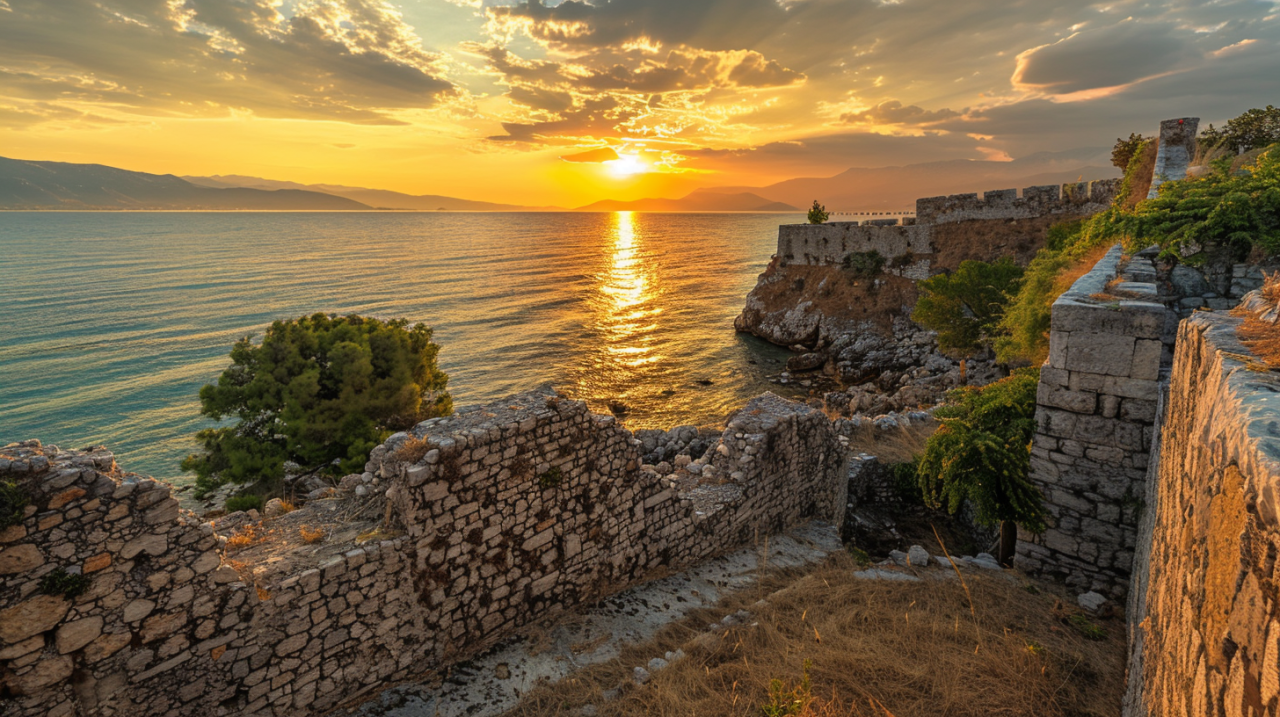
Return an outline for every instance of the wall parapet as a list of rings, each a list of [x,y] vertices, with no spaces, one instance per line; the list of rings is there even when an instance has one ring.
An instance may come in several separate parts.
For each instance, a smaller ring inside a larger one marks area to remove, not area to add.
[[[541,389],[421,425],[374,449],[363,486],[384,485],[392,522],[400,533],[362,542],[353,533],[349,540],[252,555],[268,569],[238,563],[214,528],[181,511],[167,485],[119,471],[110,453],[65,451],[31,442],[0,448],[0,478],[17,484],[30,501],[19,523],[0,532],[0,712],[18,717],[133,713],[137,715],[313,715],[368,696],[389,684],[446,667],[517,633],[535,621],[617,592],[662,570],[682,568],[815,518],[839,524],[847,507],[847,455],[824,413],[767,393],[738,412],[708,454],[665,476],[641,467],[639,442],[611,417],[591,415],[585,405]],[[295,526],[322,513],[360,512],[335,499],[315,501],[277,520]],[[82,576],[83,593],[47,594],[54,576]],[[382,491],[358,500],[382,501]]]
[[[1150,296],[1150,300],[1111,296],[1111,284],[1122,276],[1123,250],[1117,245],[1055,301],[1052,310],[1049,359],[1041,369],[1036,415],[1037,430],[1033,440],[1030,478],[1043,493],[1050,526],[1040,535],[1021,533],[1016,563],[1027,572],[1057,578],[1079,592],[1095,591],[1118,599],[1126,595],[1151,444],[1151,428],[1155,421],[1161,371],[1177,317],[1155,298],[1155,285],[1130,281],[1120,285],[1129,296]]]
[[[1280,601],[1276,592],[1276,556],[1280,549],[1280,440],[1274,427],[1280,424],[1280,376],[1251,364],[1250,353],[1235,336],[1242,318],[1219,312],[1200,312],[1181,323],[1160,439],[1161,455],[1143,540],[1149,547],[1149,558],[1135,567],[1135,588],[1143,591],[1129,616],[1132,657],[1124,717],[1275,715],[1280,698]],[[1274,307],[1254,293],[1244,303],[1245,310],[1274,315]]]

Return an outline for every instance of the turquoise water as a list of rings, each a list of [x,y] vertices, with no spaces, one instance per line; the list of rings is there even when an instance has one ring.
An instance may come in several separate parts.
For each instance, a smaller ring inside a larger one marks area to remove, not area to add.
[[[772,387],[763,376],[780,371],[785,351],[733,332],[732,321],[776,246],[777,224],[802,220],[800,216],[727,214],[38,213],[0,213],[0,444],[31,437],[69,447],[106,443],[127,469],[185,483],[177,463],[193,449],[192,434],[209,423],[199,415],[198,389],[226,368],[230,346],[239,336],[262,331],[272,320],[323,311],[406,318],[433,326],[456,405],[477,404],[549,382],[601,410],[612,399],[630,407],[625,423],[632,428],[717,422],[748,398]]]

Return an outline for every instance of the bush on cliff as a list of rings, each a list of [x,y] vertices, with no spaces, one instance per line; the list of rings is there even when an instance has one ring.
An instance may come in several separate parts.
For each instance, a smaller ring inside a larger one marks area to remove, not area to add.
[[[182,469],[196,473],[198,490],[207,492],[224,483],[256,483],[267,488],[280,484],[286,460],[299,464],[307,472],[349,473],[361,471],[371,449],[393,431],[406,429],[427,418],[450,414],[452,407],[445,374],[436,367],[438,348],[428,327],[401,320],[385,321],[357,316],[340,317],[319,314],[272,324],[259,345],[246,336],[231,349],[232,365],[221,374],[216,385],[207,385],[199,391],[203,414],[216,420],[234,419],[234,423],[200,431],[196,437],[204,450],[183,460]]]
[[[942,424],[928,441],[917,465],[917,478],[927,504],[956,513],[967,500],[972,504],[977,522],[990,526],[1000,525],[1002,534],[1001,561],[1006,562],[1012,555],[1014,523],[1034,532],[1042,532],[1045,527],[1041,493],[1028,478],[1030,463],[1030,445],[1035,429],[1034,417],[1039,373],[1038,369],[1020,369],[1011,376],[981,388],[963,387],[950,392],[944,405],[934,413]]]
[[[995,331],[1012,295],[1018,291],[1024,270],[1005,257],[994,263],[969,260],[962,262],[955,272],[940,274],[917,284],[922,292],[911,317],[915,322],[937,333],[939,346],[943,351],[968,355],[990,345]]]

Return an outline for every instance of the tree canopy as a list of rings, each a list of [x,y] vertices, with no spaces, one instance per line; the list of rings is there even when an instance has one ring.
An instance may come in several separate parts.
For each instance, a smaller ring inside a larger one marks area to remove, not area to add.
[[[1007,520],[1034,532],[1041,532],[1045,527],[1041,493],[1029,480],[1030,446],[1035,428],[1036,393],[1039,379],[1037,369],[1020,369],[1011,376],[981,388],[963,387],[949,393],[945,404],[934,413],[942,424],[928,440],[917,466],[917,477],[928,504],[955,514],[966,500],[972,502],[977,522],[991,527]]]
[[[1118,138],[1113,148],[1111,157],[1113,165],[1122,170],[1126,170],[1134,156],[1138,154],[1139,149],[1150,140],[1139,133],[1131,133],[1128,139]]]
[[[922,292],[912,313],[912,319],[921,325],[938,333],[939,348],[949,352],[970,354],[991,343],[992,335],[1004,313],[1011,296],[1019,289],[1024,270],[1010,259],[1005,257],[993,263],[969,260],[962,262],[955,272],[935,276],[918,284]]]
[[[812,207],[809,209],[807,217],[810,224],[823,224],[828,220],[829,215],[824,206],[820,204],[817,200],[814,200]]]
[[[432,330],[421,324],[409,325],[408,321],[319,314],[294,320],[273,322],[260,344],[247,337],[236,342],[230,353],[232,362],[215,383],[200,389],[201,414],[218,421],[232,420],[230,424],[202,430],[196,436],[203,450],[184,459],[182,468],[197,475],[197,488],[205,492],[227,482],[272,485],[281,480],[285,461],[295,462],[307,471],[352,472],[361,471],[371,449],[393,431],[406,429],[425,419],[452,413],[446,374],[435,366],[439,347],[431,341]]]
[[[1268,104],[1265,109],[1254,108],[1227,122],[1223,128],[1215,129],[1212,124],[1200,133],[1199,139],[1200,143],[1223,147],[1237,154],[1269,146],[1280,142],[1280,109]]]

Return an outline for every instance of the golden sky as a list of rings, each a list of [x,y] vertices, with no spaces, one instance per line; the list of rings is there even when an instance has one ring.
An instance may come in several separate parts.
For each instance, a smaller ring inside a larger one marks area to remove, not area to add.
[[[1192,0],[1091,2],[1046,0],[617,0],[508,2],[480,0],[0,0],[0,157],[99,163],[140,171],[186,175],[238,174],[309,183],[343,184],[511,203],[575,206],[597,200],[681,195],[700,186],[759,186],[797,176],[829,176],[848,169],[955,159],[1008,159],[1038,152],[1110,145],[1118,134],[1151,129],[1162,118],[1195,115],[1218,123],[1248,108],[1280,101],[1280,5],[1270,0]]]

